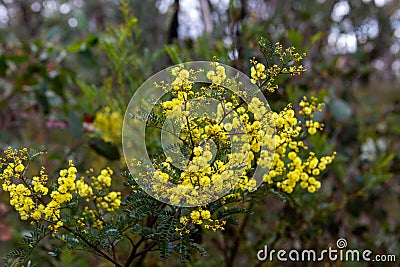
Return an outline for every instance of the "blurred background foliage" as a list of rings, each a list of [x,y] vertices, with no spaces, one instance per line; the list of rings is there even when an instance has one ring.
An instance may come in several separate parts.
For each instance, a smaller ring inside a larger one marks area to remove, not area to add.
[[[400,179],[400,2],[396,0],[307,0],[300,1],[279,0],[151,0],[145,1],[89,0],[1,0],[0,6],[0,147],[46,147],[48,153],[41,163],[56,174],[59,167],[66,165],[66,159],[73,159],[82,170],[93,166],[100,169],[112,160],[115,168],[124,166],[118,134],[113,133],[113,140],[104,138],[104,132],[118,127],[118,118],[101,127],[100,118],[106,113],[123,115],[128,102],[139,85],[157,71],[172,64],[192,60],[217,60],[249,73],[249,59],[263,57],[257,46],[257,38],[261,36],[293,46],[308,53],[305,62],[306,74],[293,79],[278,81],[282,88],[268,100],[273,109],[281,108],[289,102],[296,103],[304,95],[319,95],[327,104],[325,110],[319,115],[326,125],[324,133],[313,136],[310,144],[319,156],[334,148],[338,153],[333,169],[324,176],[322,190],[315,194],[295,194],[293,201],[282,203],[275,195],[259,196],[256,204],[252,206],[253,214],[239,217],[239,226],[228,228],[225,232],[203,235],[202,243],[209,253],[187,266],[261,266],[255,255],[266,244],[274,248],[310,248],[323,249],[334,244],[339,237],[345,237],[349,243],[348,248],[370,249],[376,253],[390,253],[400,256]],[[15,247],[29,225],[17,222],[17,215],[8,208],[6,196],[0,192],[0,256]],[[95,258],[83,257],[78,251],[55,258],[46,256],[50,244],[43,244],[33,257],[44,266],[76,266],[103,265]],[[176,257],[164,262],[155,255],[140,262],[146,266],[181,265]],[[363,263],[341,263],[342,266],[368,266]],[[262,263],[266,266],[279,266],[280,263]]]

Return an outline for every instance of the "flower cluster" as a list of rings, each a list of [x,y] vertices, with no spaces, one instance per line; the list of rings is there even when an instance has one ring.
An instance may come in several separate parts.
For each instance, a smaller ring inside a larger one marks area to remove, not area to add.
[[[229,93],[227,88],[235,86],[240,88],[240,84],[227,77],[225,67],[216,62],[212,62],[209,70],[186,69],[182,64],[171,70],[172,82],[155,83],[154,86],[168,92],[170,100],[159,100],[153,115],[165,119],[157,122],[163,124],[167,119],[171,125],[171,130],[176,142],[170,145],[166,154],[161,154],[149,165],[139,159],[134,159],[132,164],[141,168],[137,175],[142,181],[148,181],[147,185],[159,194],[154,196],[175,205],[179,205],[183,202],[192,206],[201,205],[201,209],[195,209],[179,218],[181,225],[176,231],[185,232],[191,231],[189,225],[202,225],[206,228],[214,230],[223,229],[224,220],[213,220],[210,212],[204,204],[216,199],[216,195],[226,194],[220,201],[231,198],[241,199],[243,194],[253,191],[261,183],[289,194],[297,188],[302,188],[313,194],[322,186],[318,177],[335,158],[335,153],[319,157],[310,150],[304,139],[304,135],[311,134],[323,129],[323,124],[313,119],[313,113],[321,110],[324,105],[312,96],[310,102],[306,97],[299,103],[300,109],[297,115],[291,104],[287,105],[283,110],[277,112],[273,111],[257,97],[250,97],[246,103],[239,98],[246,95],[239,90],[237,95]],[[271,87],[275,77],[280,74],[298,75],[305,70],[301,67],[285,66],[293,61],[298,63],[303,57],[292,49],[281,50],[279,45],[276,52],[283,61],[281,66],[276,65],[266,68],[264,64],[251,60],[254,65],[251,69],[251,82],[257,84],[260,89],[266,85],[273,92],[276,88]],[[209,86],[194,87],[195,82],[202,73],[209,81]],[[253,177],[253,170],[261,166],[265,171],[259,181]],[[213,111],[208,113],[204,111],[204,106]],[[301,121],[298,117],[303,117],[305,121]],[[209,98],[216,99],[213,103]]]
[[[264,79],[266,78],[265,69],[265,65],[261,63],[257,63],[257,61],[253,60],[250,62],[254,64],[255,65],[251,67],[251,80],[253,83],[257,83],[255,82],[260,79]]]
[[[266,89],[271,92],[273,92],[278,89],[278,85],[275,82],[275,78],[279,75],[284,74],[288,74],[291,76],[299,75],[306,71],[306,70],[300,63],[306,54],[297,52],[295,48],[291,47],[284,49],[282,45],[279,42],[275,44],[273,54],[277,56],[278,62],[274,64],[268,65],[268,67],[254,59],[250,59],[250,63],[254,66],[251,67],[251,82],[258,85],[262,90]]]
[[[114,144],[121,144],[121,132],[123,117],[121,113],[117,111],[112,111],[110,107],[107,106],[98,112],[97,112],[94,120],[93,125],[98,134],[107,142],[110,142]]]
[[[334,159],[334,155],[317,158],[313,152],[308,152],[308,148],[299,137],[305,126],[310,134],[314,134],[318,130],[322,130],[323,124],[312,120],[313,113],[322,109],[324,103],[317,103],[317,98],[311,97],[310,103],[305,96],[299,104],[301,108],[299,114],[307,118],[305,125],[298,120],[291,104],[279,112],[269,111],[257,98],[253,98],[248,106],[226,101],[219,105],[217,111],[217,124],[214,120],[200,119],[192,120],[188,119],[189,125],[185,124],[185,120],[181,122],[180,138],[191,148],[191,142],[197,144],[207,138],[214,138],[213,141],[219,144],[219,148],[230,145],[230,131],[240,128],[242,122],[246,131],[249,143],[243,142],[242,151],[250,151],[246,154],[227,154],[228,160],[235,156],[239,160],[247,159],[241,178],[234,187],[250,191],[255,185],[255,179],[248,178],[247,171],[254,166],[271,166],[269,173],[264,175],[264,182],[274,185],[287,193],[292,193],[298,182],[302,188],[307,188],[309,192],[315,192],[321,185],[315,177]],[[227,162],[217,158],[212,162],[212,154],[208,145],[204,147],[196,145],[188,152],[192,161],[187,164],[188,168],[181,173],[178,181],[184,185],[201,186],[207,185],[211,182],[217,181],[227,168]],[[184,95],[179,90],[176,98],[162,103],[164,114],[169,115],[172,110],[178,112],[177,116],[185,116],[184,110],[188,107],[176,108],[186,102],[187,98],[181,96],[191,95],[187,91],[192,87],[188,86]],[[154,163],[154,167],[158,168],[157,174],[166,181],[174,179],[169,173],[160,169],[165,168],[172,171],[171,158],[167,158],[165,162],[160,164]],[[263,75],[264,68],[261,63],[257,63],[252,69],[252,78],[266,79]],[[276,133],[265,133],[260,125],[272,121],[276,128]],[[227,122],[220,122],[220,118],[229,114],[233,109],[238,116]],[[301,56],[287,49],[296,60],[301,60]],[[209,71],[207,77],[213,81],[215,71]],[[276,147],[272,160],[268,151],[272,151]],[[259,153],[261,146],[270,148]],[[307,159],[303,160],[303,154],[308,154]],[[179,76],[179,71],[175,70],[174,74]],[[253,114],[253,120],[250,120],[249,114]],[[323,164],[314,164],[319,162]]]
[[[211,84],[220,85],[226,79],[225,68],[215,63],[213,64],[216,64],[216,70],[214,71],[212,70],[207,72],[207,78],[213,83]]]
[[[292,193],[297,185],[311,193],[315,192],[321,187],[321,183],[317,177],[335,157],[335,153],[318,158],[303,141],[304,137],[307,133],[311,135],[315,134],[319,130],[323,130],[324,125],[314,119],[314,112],[321,112],[324,105],[323,103],[319,103],[317,98],[311,97],[309,101],[305,95],[299,104],[300,109],[298,115],[304,122],[298,119],[295,111],[290,104],[282,110],[278,112],[272,112],[271,116],[276,128],[275,142],[276,148],[271,167],[269,172],[264,177],[264,182],[270,186],[278,188],[287,193]],[[275,78],[280,74],[299,75],[307,70],[300,64],[305,54],[296,52],[295,48],[291,47],[284,49],[280,43],[275,43],[273,54],[279,61],[275,64],[268,62],[271,57],[265,55],[267,49],[262,50],[267,59],[267,68],[260,66],[260,63],[253,59],[249,60],[253,65],[251,70],[252,82],[257,84],[261,90],[266,89],[273,93],[278,87],[275,83]],[[260,75],[257,70],[265,70],[265,77]]]
[[[313,115],[316,111],[321,112],[323,107],[324,107],[324,103],[318,103],[318,99],[317,98],[312,96],[309,101],[305,95],[301,101],[300,101],[299,105],[301,109],[299,113],[301,115],[303,115],[306,120],[306,126],[308,129],[308,133],[311,134],[315,134],[319,128],[321,131],[324,125],[317,121],[313,121]]]
[[[152,163],[152,167],[156,169],[155,173],[144,171],[137,174],[141,180],[148,180],[154,191],[159,192],[158,199],[166,199],[172,204],[178,204],[184,201],[190,205],[198,205],[215,200],[224,192],[237,188],[250,191],[255,189],[258,182],[247,173],[255,166],[257,159],[267,168],[271,163],[266,158],[270,157],[269,153],[261,150],[261,146],[267,146],[271,152],[274,146],[273,137],[274,132],[268,115],[269,107],[255,97],[249,98],[249,105],[240,103],[238,95],[230,95],[225,86],[241,87],[226,77],[226,68],[217,62],[213,62],[207,71],[202,70],[186,69],[182,66],[174,67],[171,72],[172,77],[175,77],[171,83],[163,82],[155,85],[172,95],[172,99],[160,101],[158,105],[161,109],[161,116],[173,121],[174,129],[179,129],[174,135],[180,140],[180,146],[172,147],[169,151],[170,155]],[[211,84],[194,90],[194,82],[202,73]],[[198,189],[200,189],[209,193],[200,197]],[[208,107],[216,107],[213,111],[203,112]],[[179,186],[168,188],[169,181]],[[139,161],[135,165],[147,167]],[[186,156],[181,153],[182,149],[187,151]],[[209,101],[212,97],[216,102]],[[218,151],[226,151],[219,154]]]
[[[63,226],[66,220],[63,219],[62,210],[66,208],[74,201],[79,201],[80,198],[86,198],[87,205],[84,206],[83,216],[91,210],[91,216],[96,214],[96,218],[103,216],[105,212],[110,212],[119,208],[121,201],[121,197],[120,192],[108,191],[100,193],[103,189],[111,187],[111,179],[112,171],[109,169],[102,170],[99,176],[92,176],[92,184],[86,183],[84,177],[77,179],[77,169],[74,164],[70,161],[67,169],[60,170],[56,183],[50,184],[49,180],[44,168],[41,168],[39,175],[29,178],[25,176],[25,172],[29,163],[28,152],[26,148],[19,150],[9,148],[4,151],[5,157],[0,159],[0,182],[4,191],[9,192],[10,198],[10,203],[20,215],[21,220],[44,221],[49,222],[49,229],[57,232],[59,228]],[[92,200],[96,203],[95,207],[89,205]]]
[[[292,192],[299,182],[302,188],[307,188],[310,193],[314,192],[322,185],[316,178],[325,168],[327,164],[331,163],[335,157],[335,153],[329,156],[317,158],[314,152],[310,151],[303,141],[297,137],[303,130],[302,124],[295,116],[295,112],[290,105],[278,113],[274,113],[273,117],[277,128],[277,134],[275,138],[277,148],[274,157],[270,172],[264,176],[264,181],[269,184],[274,184],[288,194]],[[314,102],[311,109],[312,113],[322,106],[321,104],[316,106]],[[318,122],[314,122],[313,126],[318,124],[318,129],[322,129],[322,124]],[[310,128],[307,129],[310,134],[314,134],[315,132],[310,132]],[[306,160],[303,159],[304,155],[308,155]],[[310,112],[307,117],[312,116]],[[308,120],[305,126],[308,127]],[[299,104],[304,103],[305,99]],[[301,110],[299,113],[304,114]],[[318,164],[320,162],[323,164]]]
[[[211,214],[209,210],[201,208],[197,209],[195,209],[190,211],[187,215],[183,216],[181,216],[179,221],[182,227],[178,227],[174,230],[180,233],[180,235],[187,234],[191,233],[191,226],[196,225],[203,225],[205,229],[208,229],[214,231],[214,232],[218,230],[224,230],[224,226],[227,222],[223,220],[211,219]]]

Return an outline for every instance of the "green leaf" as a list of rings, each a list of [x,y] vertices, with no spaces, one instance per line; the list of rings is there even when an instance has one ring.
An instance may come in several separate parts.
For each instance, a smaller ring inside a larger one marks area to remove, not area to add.
[[[261,36],[259,36],[258,41],[258,45],[261,51],[264,55],[265,56],[267,61],[269,61],[272,57],[274,55],[275,47],[270,40]]]
[[[114,160],[118,160],[120,157],[119,151],[115,145],[109,142],[106,142],[102,139],[97,137],[94,137],[90,138],[89,143],[90,147],[94,149],[98,154],[107,158],[107,159]]]
[[[393,174],[389,173],[383,173],[385,174],[373,175],[369,175],[368,180],[365,187],[367,189],[373,189],[377,186],[382,184],[393,177]]]
[[[6,59],[3,55],[1,56],[0,57],[0,76],[4,76],[6,75],[7,67]]]
[[[348,120],[351,116],[353,112],[352,109],[348,103],[340,99],[339,99],[336,98],[332,100],[330,104],[330,108],[332,112],[333,117],[337,120],[342,122]]]
[[[78,42],[76,42],[68,46],[66,49],[67,52],[74,52],[83,51],[91,48],[95,46],[99,43],[99,36],[95,35],[90,35],[85,38],[85,39]]]
[[[67,83],[67,79],[66,79],[65,75],[57,75],[52,79],[50,81],[50,89],[54,92],[59,96],[64,99],[65,99],[64,91],[64,87]]]
[[[82,50],[80,51],[79,51],[77,59],[78,59],[79,64],[86,68],[92,69],[95,67],[97,67],[97,63],[96,58],[92,52],[91,50]]]
[[[95,47],[99,42],[99,37],[96,35],[89,35],[84,41],[82,47],[81,45],[81,50],[84,49],[89,49]]]
[[[296,94],[295,92],[299,90],[295,90],[294,86],[288,85],[285,90],[285,92],[287,96],[289,102],[294,102],[298,99],[296,99]]]
[[[28,61],[29,57],[26,55],[11,55],[7,57],[7,59],[14,62],[15,63],[23,63]]]
[[[50,41],[54,38],[55,38],[58,33],[60,32],[60,28],[58,26],[54,26],[52,27],[47,31],[46,35],[46,39],[49,41]]]
[[[42,148],[36,151],[31,154],[27,154],[27,157],[29,161],[32,161],[38,157],[39,157],[46,154],[48,152],[46,152],[44,147],[42,147]]]
[[[270,188],[269,190],[268,188],[268,193],[269,193],[277,197],[284,203],[285,203],[289,200],[291,199],[286,195],[282,194],[284,193],[279,192],[274,189]]]
[[[80,88],[87,99],[96,99],[98,95],[98,90],[95,85],[89,85],[82,81],[78,80],[76,82]]]
[[[286,33],[290,42],[293,47],[300,48],[303,42],[304,38],[301,32],[297,31],[298,30],[290,29],[292,30],[287,30]]]
[[[393,159],[395,155],[396,154],[393,153],[386,155],[379,163],[378,169],[384,169]]]
[[[50,105],[47,97],[45,93],[47,90],[49,86],[48,82],[44,82],[42,86],[42,87],[37,90],[35,90],[35,98],[37,103],[41,109],[42,109],[43,113],[47,115],[50,111]]]
[[[377,176],[374,182],[375,185],[378,185],[384,183],[388,180],[392,178],[393,176],[393,174],[389,173],[385,174],[384,174]]]
[[[7,254],[4,258],[3,256],[3,260],[6,261],[6,267],[10,266],[19,266],[23,263],[27,256],[28,252],[24,249],[15,249]]]
[[[321,32],[314,34],[310,39],[310,46],[311,46],[320,40],[325,36],[325,33]]]
[[[75,14],[76,19],[77,17],[78,25],[78,29],[83,30],[84,30],[88,27],[88,23],[85,12],[81,11],[83,10],[78,10]]]
[[[192,242],[191,242],[187,244],[187,246],[195,250],[200,253],[201,256],[205,256],[207,253],[205,249],[203,247],[196,243]]]
[[[70,113],[69,116],[69,128],[70,132],[74,138],[79,139],[82,137],[83,133],[83,128],[81,120],[77,117],[75,113]]]
[[[221,219],[228,216],[235,214],[244,214],[249,213],[249,210],[245,208],[237,207],[228,207],[224,209],[223,210],[218,212],[216,216],[217,216],[217,219]]]
[[[157,230],[160,236],[160,254],[162,258],[167,258],[171,255],[174,250],[174,245],[172,237],[175,232],[175,228],[177,227],[178,222],[176,217],[172,217],[169,215],[161,215],[163,216],[159,216],[160,220],[160,225]]]
[[[170,57],[174,64],[182,63],[183,62],[179,55],[179,50],[178,46],[174,45],[165,45],[165,50],[167,53],[169,57]]]

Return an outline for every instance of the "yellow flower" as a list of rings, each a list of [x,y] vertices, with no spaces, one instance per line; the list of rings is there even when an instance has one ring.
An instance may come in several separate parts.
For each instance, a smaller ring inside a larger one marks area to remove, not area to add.
[[[309,128],[308,129],[308,133],[312,135],[316,133],[316,128],[312,127],[311,127]]]
[[[94,127],[106,142],[110,142],[114,144],[121,144],[121,132],[123,121],[123,117],[120,112],[111,110],[111,108],[107,106],[98,112],[96,114],[93,124]]]
[[[309,187],[308,185],[308,190],[310,193],[314,193],[316,190],[315,186],[311,185]]]
[[[192,211],[190,215],[191,219],[195,222],[199,220],[201,215],[200,216],[200,212],[196,210]]]
[[[210,213],[211,212],[207,210],[203,210],[202,209],[201,214],[202,219],[205,219],[206,220],[210,218],[211,217]]]
[[[25,169],[24,165],[20,164],[16,166],[15,169],[16,172],[21,172]]]

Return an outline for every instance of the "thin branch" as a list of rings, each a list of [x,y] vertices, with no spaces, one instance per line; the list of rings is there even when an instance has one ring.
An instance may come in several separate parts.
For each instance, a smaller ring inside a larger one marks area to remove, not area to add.
[[[73,231],[72,229],[67,226],[63,225],[62,227],[74,235],[78,237],[91,248],[97,253],[104,258],[115,265],[117,267],[123,267],[123,265],[122,265],[105,253],[94,245],[84,237],[81,233]]]
[[[150,248],[148,249],[146,248],[138,253],[137,252],[138,249],[143,242],[147,240],[148,239],[142,236],[138,242],[132,246],[132,248],[129,256],[123,267],[129,267],[132,263],[135,258],[144,254],[148,252],[152,248],[157,244],[154,241],[154,245]],[[155,224],[157,220],[157,216],[156,215],[152,217],[151,217],[149,221],[147,223],[147,227],[151,227]],[[159,209],[162,209],[166,207],[166,205],[165,203],[161,203],[159,207]]]
[[[234,263],[235,257],[237,256],[237,252],[240,244],[241,239],[244,233],[245,228],[247,225],[250,214],[248,213],[246,213],[238,232],[235,233],[234,241],[233,242],[233,246],[230,252],[230,254],[226,263],[226,266],[228,267],[232,267]],[[253,205],[252,201],[249,205],[248,210],[252,209]]]
[[[151,243],[150,245],[139,252],[135,254],[135,257],[142,256],[140,255],[145,255],[147,252],[152,251],[150,250],[158,244],[155,242]]]

